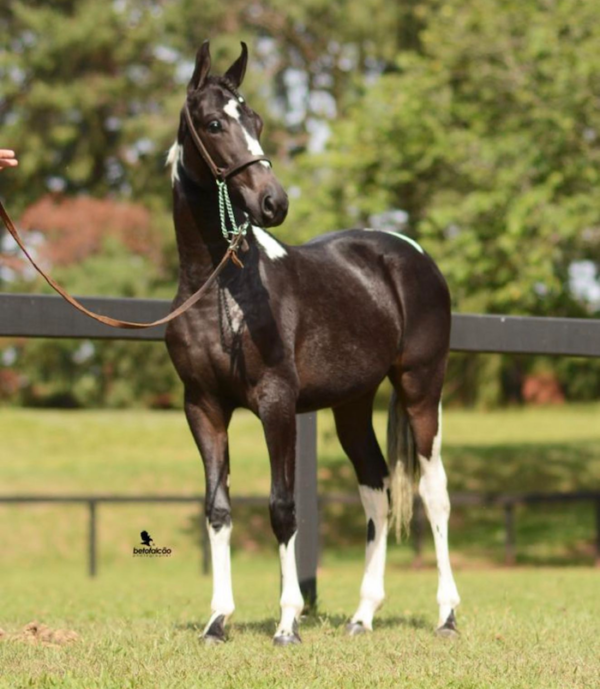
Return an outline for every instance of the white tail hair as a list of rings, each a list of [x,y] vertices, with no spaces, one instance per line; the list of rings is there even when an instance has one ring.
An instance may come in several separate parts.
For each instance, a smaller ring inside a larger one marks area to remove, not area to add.
[[[397,540],[401,540],[403,530],[408,536],[413,512],[413,489],[419,467],[416,456],[416,450],[413,435],[406,412],[395,391],[393,391],[389,407],[387,438],[387,446],[388,462],[390,470],[391,498],[390,529],[394,526]]]

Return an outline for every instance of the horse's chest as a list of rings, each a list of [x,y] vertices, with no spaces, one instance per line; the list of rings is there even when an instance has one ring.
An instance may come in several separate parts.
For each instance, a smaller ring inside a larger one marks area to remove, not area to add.
[[[258,308],[256,304],[237,300],[226,290],[220,290],[216,302],[211,308],[181,319],[168,331],[167,342],[171,356],[180,376],[184,382],[206,389],[227,389],[229,393],[245,401],[246,390],[253,387],[268,369],[278,365],[284,360],[284,346],[275,318],[270,309]]]

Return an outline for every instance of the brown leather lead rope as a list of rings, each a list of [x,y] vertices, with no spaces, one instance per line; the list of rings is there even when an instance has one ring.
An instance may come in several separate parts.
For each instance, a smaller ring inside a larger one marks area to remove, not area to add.
[[[244,267],[237,254],[237,250],[244,240],[243,233],[236,234],[230,244],[223,258],[201,288],[191,296],[176,309],[163,318],[150,323],[141,323],[121,320],[98,314],[89,310],[73,297],[39,267],[28,252],[12,220],[0,200],[0,215],[6,228],[35,269],[58,294],[79,311],[93,319],[111,327],[130,329],[143,329],[165,324],[182,314],[199,301],[214,283],[230,259],[239,267]],[[184,115],[192,140],[217,180],[224,181],[235,173],[251,164],[261,161],[271,162],[265,155],[251,155],[239,161],[235,161],[225,168],[218,167],[214,162],[194,126],[187,102],[184,106]]]
[[[236,265],[242,265],[236,254],[237,250],[244,238],[242,234],[236,235],[222,259],[202,287],[187,299],[180,306],[163,318],[150,323],[141,323],[121,320],[98,314],[89,310],[62,288],[56,281],[45,273],[36,263],[27,250],[12,220],[0,200],[0,215],[6,228],[21,249],[32,265],[51,287],[76,309],[95,320],[115,328],[136,329],[143,329],[165,324],[181,315],[199,301],[211,287],[225,267],[231,258]]]

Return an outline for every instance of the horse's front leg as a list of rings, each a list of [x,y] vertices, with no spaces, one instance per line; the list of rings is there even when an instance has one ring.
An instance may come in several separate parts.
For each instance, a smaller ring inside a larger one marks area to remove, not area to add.
[[[296,398],[294,393],[284,394],[280,388],[270,394],[264,394],[259,413],[265,434],[270,459],[271,471],[270,514],[272,527],[278,542],[281,566],[281,618],[274,637],[274,645],[296,644],[302,642],[298,633],[298,622],[304,603],[298,580],[295,553],[295,544],[297,532],[294,492],[296,449],[296,423],[295,410]]]
[[[234,605],[231,576],[230,545],[230,538],[232,526],[230,501],[228,488],[229,468],[229,458],[227,430],[231,416],[231,411],[224,409],[216,401],[197,396],[191,391],[186,390],[185,403],[185,413],[193,435],[198,446],[204,463],[206,484],[205,499],[205,509],[212,556],[213,590],[210,619],[201,637],[208,643],[217,643],[225,641],[225,623],[234,610]]]

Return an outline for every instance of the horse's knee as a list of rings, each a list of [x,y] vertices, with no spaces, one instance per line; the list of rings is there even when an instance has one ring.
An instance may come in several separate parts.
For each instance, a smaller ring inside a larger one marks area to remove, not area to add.
[[[287,544],[297,529],[296,523],[295,506],[295,502],[293,496],[271,496],[269,504],[272,528],[279,544]]]
[[[206,517],[209,525],[215,532],[219,532],[224,527],[231,527],[231,511],[230,507],[207,506],[206,511]]]

